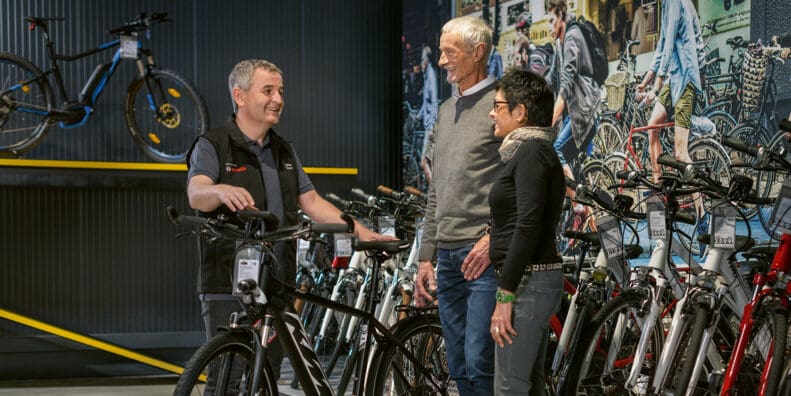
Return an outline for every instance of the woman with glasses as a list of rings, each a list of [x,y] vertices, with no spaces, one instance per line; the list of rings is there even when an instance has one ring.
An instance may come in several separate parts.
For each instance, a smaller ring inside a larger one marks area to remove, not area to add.
[[[551,125],[554,98],[551,89],[542,77],[527,71],[512,69],[507,72],[499,82],[490,117],[494,123],[494,136],[505,138],[499,150],[503,168],[489,195],[492,222],[490,233],[490,257],[498,277],[497,303],[491,318],[491,335],[498,346],[495,353],[495,393],[502,395],[544,394],[544,368],[550,316],[558,309],[562,293],[562,259],[555,248],[554,227],[559,220],[565,187],[562,167],[552,145],[555,135]]]

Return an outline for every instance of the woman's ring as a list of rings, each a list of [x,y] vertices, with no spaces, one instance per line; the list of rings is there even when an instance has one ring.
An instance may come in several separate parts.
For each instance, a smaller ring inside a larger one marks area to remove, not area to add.
[[[499,333],[499,327],[494,327],[494,329],[493,329],[495,333]]]

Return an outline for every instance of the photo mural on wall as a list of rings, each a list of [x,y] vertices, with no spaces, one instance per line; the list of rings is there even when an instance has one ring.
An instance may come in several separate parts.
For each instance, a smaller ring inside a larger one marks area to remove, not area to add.
[[[751,0],[571,0],[567,0],[568,23],[581,27],[594,69],[588,73],[600,94],[596,101],[596,110],[588,116],[593,132],[586,138],[564,147],[563,153],[578,176],[587,159],[594,158],[604,161],[612,172],[642,162],[637,158],[629,163],[605,160],[615,152],[625,156],[629,149],[627,136],[631,125],[646,126],[653,106],[639,105],[635,91],[650,67],[660,44],[664,25],[667,41],[694,41],[692,50],[698,59],[699,82],[691,124],[691,140],[707,138],[719,145],[719,136],[731,134],[753,143],[770,144],[786,144],[777,133],[777,102],[786,98],[777,92],[777,81],[791,77],[782,66],[791,46],[791,30],[774,32],[768,37],[750,37]],[[499,78],[509,67],[525,68],[543,75],[557,89],[562,76],[561,55],[563,42],[553,38],[550,24],[551,15],[544,0],[458,0],[438,3],[437,7],[447,7],[449,11],[426,13],[427,7],[421,2],[405,2],[403,7],[404,43],[404,67],[403,185],[427,190],[431,174],[432,125],[439,104],[451,95],[452,89],[445,80],[445,73],[437,64],[440,55],[437,46],[442,25],[452,17],[468,15],[480,17],[492,26],[494,46],[489,62],[489,73]],[[697,14],[696,31],[685,37],[669,29],[678,25],[662,15],[663,9],[688,9]],[[566,115],[556,126],[575,125],[567,107]],[[741,160],[724,147],[719,146],[729,162]],[[672,137],[665,141],[665,150],[672,150]],[[791,2],[784,9],[772,11],[791,13]],[[597,61],[606,62],[605,70],[595,67]],[[577,123],[577,129],[586,125]]]

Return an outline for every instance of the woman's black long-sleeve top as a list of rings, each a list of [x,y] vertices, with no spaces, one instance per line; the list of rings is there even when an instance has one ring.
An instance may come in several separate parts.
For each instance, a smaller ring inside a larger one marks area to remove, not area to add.
[[[557,252],[554,232],[560,216],[565,189],[565,180],[559,160],[550,142],[542,139],[531,138],[523,141],[511,160],[506,163],[499,178],[494,183],[489,196],[492,220],[490,236],[490,257],[494,266],[501,270],[497,285],[504,290],[515,291],[527,266],[531,264],[548,264],[561,262],[562,258]]]

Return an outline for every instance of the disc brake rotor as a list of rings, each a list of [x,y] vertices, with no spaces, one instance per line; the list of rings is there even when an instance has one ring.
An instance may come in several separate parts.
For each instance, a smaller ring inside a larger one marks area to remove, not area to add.
[[[160,106],[157,119],[159,123],[166,127],[166,128],[173,129],[177,128],[180,124],[180,113],[176,107],[169,103],[165,103]]]

